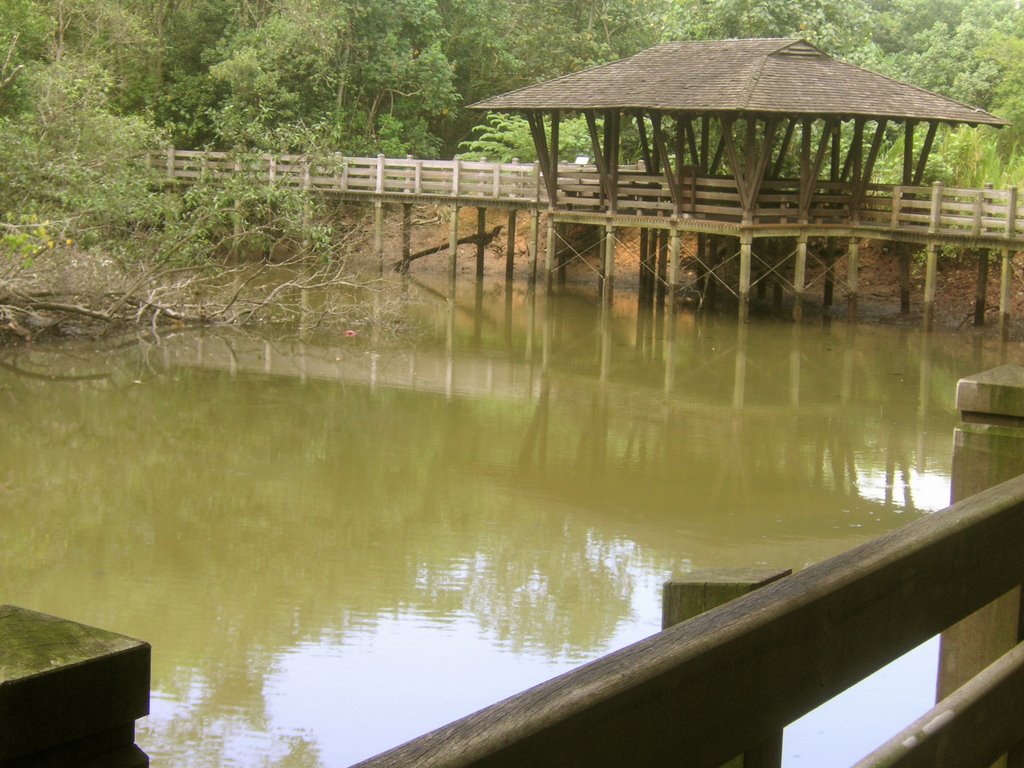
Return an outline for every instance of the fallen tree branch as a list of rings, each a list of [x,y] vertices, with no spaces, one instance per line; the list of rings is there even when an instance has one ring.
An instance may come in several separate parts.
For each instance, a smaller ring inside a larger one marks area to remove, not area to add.
[[[410,254],[408,260],[400,260],[392,263],[392,271],[400,271],[404,264],[428,256],[441,252],[450,247],[450,243],[446,242],[439,245],[417,251]],[[477,234],[467,236],[460,238],[456,241],[456,245],[460,245],[473,243],[478,244],[482,243],[485,247],[491,243],[497,236],[503,227],[503,225],[498,225],[489,232],[485,232],[483,235]]]

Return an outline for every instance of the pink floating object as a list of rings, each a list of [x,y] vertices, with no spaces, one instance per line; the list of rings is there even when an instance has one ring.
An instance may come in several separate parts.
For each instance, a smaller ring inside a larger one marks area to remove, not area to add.
[[[349,329],[344,332],[344,336],[348,338],[350,338],[354,337],[358,335],[357,331],[353,329]]]

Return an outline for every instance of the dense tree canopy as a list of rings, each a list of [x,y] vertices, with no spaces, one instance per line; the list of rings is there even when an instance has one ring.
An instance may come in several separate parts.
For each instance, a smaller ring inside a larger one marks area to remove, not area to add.
[[[4,0],[0,5],[0,208],[11,233],[24,216],[63,214],[91,234],[137,229],[156,209],[145,184],[136,183],[121,162],[146,148],[172,143],[181,147],[284,151],[339,151],[350,154],[449,156],[462,150],[529,157],[528,133],[518,120],[496,116],[484,119],[463,107],[486,96],[625,56],[663,40],[761,36],[800,36],[847,60],[993,111],[1016,123],[1009,131],[951,132],[939,140],[937,169],[972,183],[982,174],[996,184],[1020,181],[1024,137],[1024,17],[1016,0],[195,0]]]

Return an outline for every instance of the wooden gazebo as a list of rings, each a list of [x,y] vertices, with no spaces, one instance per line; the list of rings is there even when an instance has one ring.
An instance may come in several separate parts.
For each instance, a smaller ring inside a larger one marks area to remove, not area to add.
[[[801,303],[808,237],[837,237],[849,239],[848,291],[856,308],[856,242],[865,237],[926,244],[933,258],[935,244],[949,241],[994,249],[1016,247],[1016,195],[988,190],[964,202],[960,190],[924,189],[926,163],[940,124],[1005,126],[1005,121],[987,112],[837,60],[806,41],[788,38],[664,43],[623,60],[520,89],[476,103],[473,109],[523,113],[530,125],[539,160],[551,220],[603,224],[609,232],[620,226],[637,226],[671,233],[673,256],[678,257],[678,232],[735,236],[739,241],[739,300],[744,313],[751,285],[751,260],[755,238],[795,237],[791,286]],[[559,163],[559,123],[565,113],[582,113],[589,128],[594,163],[586,167]],[[902,185],[872,185],[872,175],[881,150],[899,140],[902,132]],[[619,160],[624,121],[635,121],[642,163],[624,167]],[[970,209],[967,224],[956,216],[966,204]],[[931,310],[926,288],[926,318]]]

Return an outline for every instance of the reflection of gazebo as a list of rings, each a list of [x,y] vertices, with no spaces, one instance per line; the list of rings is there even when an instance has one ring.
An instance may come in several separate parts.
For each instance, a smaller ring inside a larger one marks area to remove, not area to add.
[[[1000,248],[1009,245],[1016,235],[1016,196],[1004,191],[970,191],[976,199],[963,200],[963,190],[939,191],[919,188],[939,124],[1006,125],[1003,120],[981,110],[833,59],[811,44],[800,40],[759,39],[665,43],[623,60],[500,95],[472,105],[475,109],[524,113],[529,122],[543,173],[550,210],[555,220],[626,225],[735,236],[740,239],[739,295],[744,305],[749,295],[753,238],[787,236],[796,238],[794,290],[801,297],[807,236],[874,238],[930,243],[947,241]],[[560,117],[570,111],[585,115],[596,162],[588,170],[558,164]],[[882,147],[893,142],[901,125],[903,137],[902,186],[871,185],[872,173]],[[621,167],[619,158],[623,119],[636,121],[642,165]],[[856,244],[851,255],[851,298],[856,296]]]

